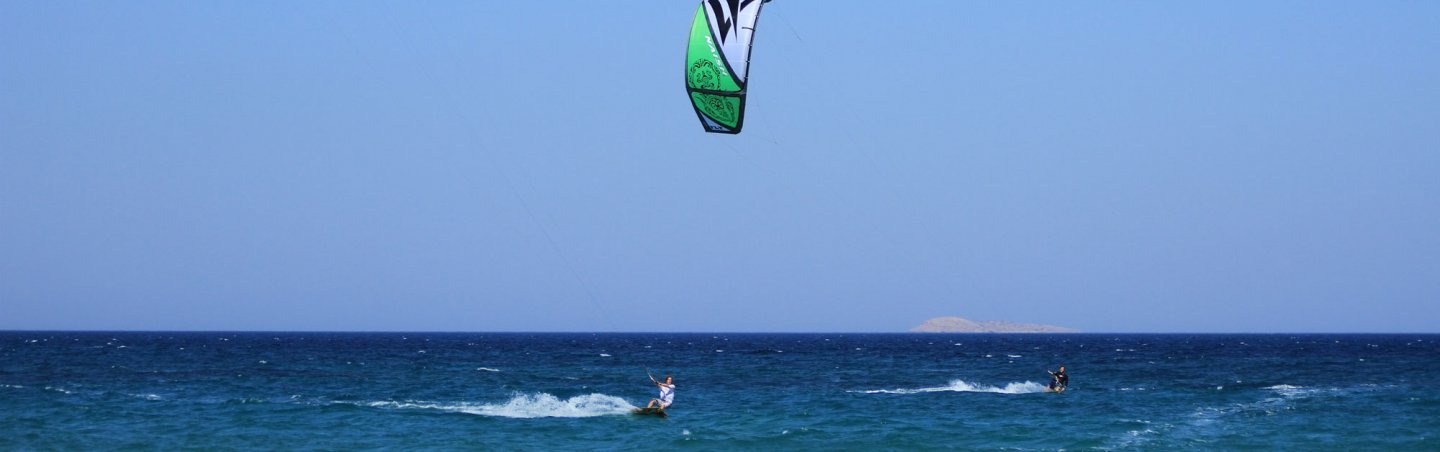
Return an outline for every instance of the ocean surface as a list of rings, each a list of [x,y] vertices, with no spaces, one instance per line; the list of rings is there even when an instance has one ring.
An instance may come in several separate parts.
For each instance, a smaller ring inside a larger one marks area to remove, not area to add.
[[[219,449],[632,449],[636,448],[753,449],[1001,449],[1024,450],[1201,449],[1337,449],[1440,450],[1440,392],[1434,388],[1440,365],[1440,335],[787,334],[643,334],[0,332],[0,450]],[[646,368],[658,378],[674,375],[677,394],[668,418],[633,416],[628,411],[656,396]],[[1061,394],[1042,392],[1050,369],[1067,365],[1071,390]]]

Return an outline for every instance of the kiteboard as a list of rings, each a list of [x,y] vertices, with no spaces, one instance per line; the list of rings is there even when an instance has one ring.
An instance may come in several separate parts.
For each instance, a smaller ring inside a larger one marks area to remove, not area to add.
[[[637,408],[631,411],[633,414],[638,415],[647,416],[645,415],[660,417],[667,417],[667,413],[665,412],[663,408]]]

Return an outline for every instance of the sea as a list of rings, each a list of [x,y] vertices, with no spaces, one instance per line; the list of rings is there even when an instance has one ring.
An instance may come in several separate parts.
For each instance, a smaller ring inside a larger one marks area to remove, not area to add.
[[[141,332],[58,332],[0,331],[0,450],[114,450],[118,449],[293,450],[620,450],[666,448],[705,450],[1157,450],[1161,449],[1440,450],[1440,335],[1226,334],[740,334]],[[658,394],[649,377],[673,376],[677,394],[666,418],[630,414]],[[1047,393],[1048,372],[1064,365],[1071,378],[1068,392]]]

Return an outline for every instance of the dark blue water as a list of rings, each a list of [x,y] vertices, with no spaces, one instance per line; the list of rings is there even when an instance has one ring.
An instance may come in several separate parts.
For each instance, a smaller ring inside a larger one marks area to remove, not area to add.
[[[195,448],[337,449],[348,448],[610,448],[657,447],[827,449],[889,448],[1150,449],[1177,447],[1209,449],[1440,449],[1440,398],[1432,385],[1440,359],[1440,335],[1213,335],[495,334],[150,333],[0,332],[0,450],[32,449]],[[677,379],[676,404],[665,419],[626,414],[656,395],[645,368]],[[1042,392],[1047,370],[1064,364],[1071,374],[1071,389],[1062,395]]]

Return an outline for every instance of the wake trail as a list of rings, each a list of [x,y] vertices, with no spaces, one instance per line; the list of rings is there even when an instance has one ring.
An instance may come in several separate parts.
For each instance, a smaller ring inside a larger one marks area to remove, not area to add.
[[[980,384],[974,384],[957,379],[951,381],[945,386],[914,388],[882,389],[855,391],[849,391],[870,394],[913,394],[943,392],[957,392],[1015,394],[1042,393],[1046,391],[1046,385],[1029,381],[1008,383],[1003,386],[995,386]]]
[[[520,418],[581,418],[628,414],[637,407],[622,398],[598,393],[579,395],[563,399],[547,393],[517,394],[504,403],[449,402],[409,401],[377,401],[363,404],[374,408],[416,410],[434,410],[470,414],[491,417]]]

